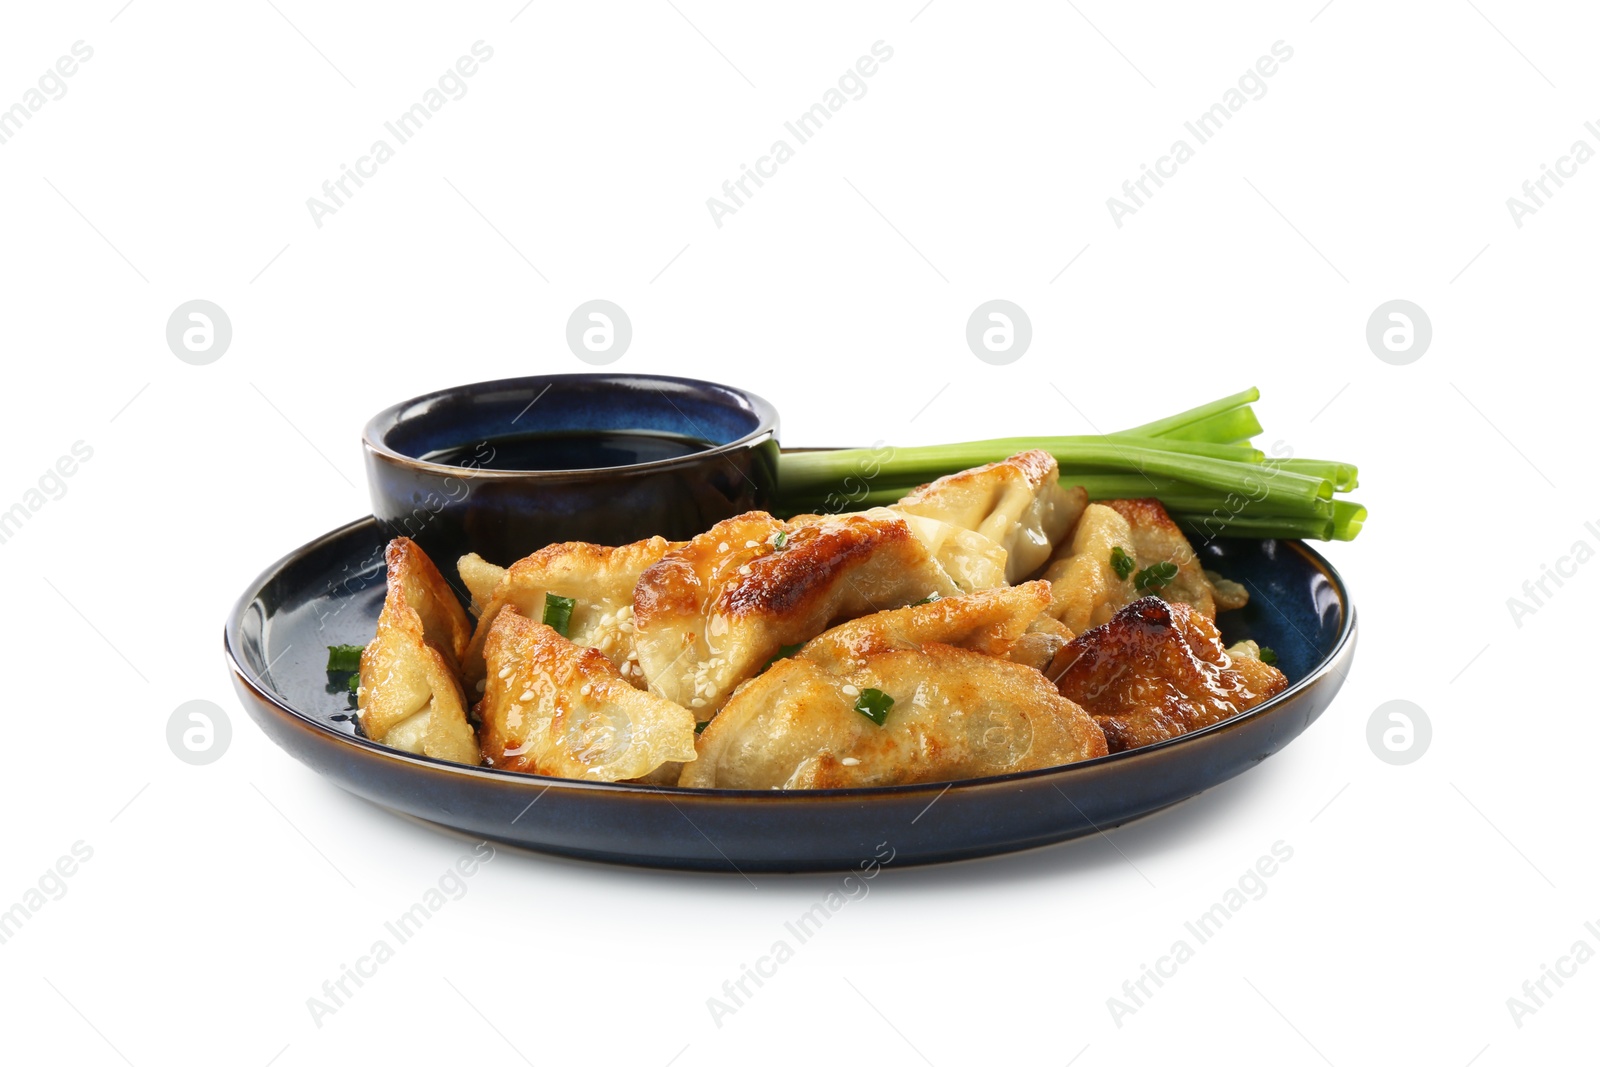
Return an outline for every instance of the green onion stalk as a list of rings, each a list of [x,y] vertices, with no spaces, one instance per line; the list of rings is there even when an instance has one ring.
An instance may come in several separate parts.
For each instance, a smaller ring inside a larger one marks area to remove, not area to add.
[[[1192,534],[1206,540],[1219,536],[1331,540],[1352,540],[1368,516],[1364,506],[1338,497],[1358,487],[1358,471],[1354,464],[1316,459],[1269,457],[1250,442],[1263,429],[1252,407],[1260,392],[1253,388],[1114,434],[999,439],[905,448],[838,449],[783,453],[780,459],[778,511],[784,515],[855,510],[892,504],[919,485],[956,471],[998,461],[1026,449],[1045,449],[1057,459],[1062,486],[1083,486],[1090,500],[1154,497]]]

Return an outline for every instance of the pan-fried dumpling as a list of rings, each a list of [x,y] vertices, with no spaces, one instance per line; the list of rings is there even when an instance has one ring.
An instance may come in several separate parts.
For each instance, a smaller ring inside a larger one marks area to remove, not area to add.
[[[1048,613],[1075,634],[1107,622],[1113,614],[1139,596],[1132,582],[1136,564],[1132,535],[1127,521],[1119,512],[1100,503],[1087,505],[1073,532],[1070,541],[1043,575],[1053,585],[1054,599]],[[1120,574],[1117,568],[1117,560],[1123,561]]]
[[[1061,650],[1047,671],[1064,696],[1083,705],[1103,729],[1111,752],[1143,746],[1200,729],[1254,707],[1287,688],[1287,677],[1261,659],[1255,642],[1242,642],[1224,650],[1218,629],[1196,609],[1185,603],[1169,603],[1153,596],[1139,600],[1120,611],[1107,623],[1080,635]]]
[[[792,789],[890,785],[962,779],[1056,766],[1106,754],[1105,738],[1084,710],[1060,695],[1039,671],[1003,658],[929,639],[934,636],[1004,651],[1048,601],[1043,582],[959,597],[870,616],[827,632],[739,688],[699,738],[699,759],[684,768],[679,785],[697,788]],[[882,725],[863,711],[861,706],[882,716]]]
[[[436,758],[474,765],[480,762],[477,740],[468,719],[457,667],[468,643],[469,628],[464,612],[440,573],[418,546],[405,537],[393,539],[386,548],[387,590],[374,638],[361,654],[357,700],[361,727],[368,738],[393,747]]]
[[[763,512],[751,512],[726,520],[667,554],[641,574],[633,597],[636,648],[651,692],[692,709],[700,719],[709,719],[737,684],[754,675],[786,646],[798,645],[821,633],[830,623],[936,596],[957,596],[961,591],[899,516],[869,517],[865,515],[818,516],[801,523],[784,523]]]
[[[507,568],[489,563],[475,553],[469,553],[458,560],[458,573],[471,596],[471,610],[474,617],[481,617],[508,573]]]
[[[1028,450],[1001,461],[948,475],[912,491],[892,508],[907,514],[932,518],[984,535],[1001,546],[1007,553],[1006,580],[1014,583],[1026,578],[1049,560],[1055,545],[1067,534],[1087,503],[1087,495],[1081,487],[1064,490],[1058,482],[1058,464],[1051,454],[1042,450]]]
[[[1177,572],[1166,584],[1147,590],[1165,600],[1189,604],[1208,619],[1214,619],[1217,610],[1244,606],[1249,594],[1242,586],[1205,572],[1183,533],[1156,498],[1106,500],[1087,506],[1069,542],[1043,575],[1052,582],[1057,595],[1049,613],[1076,633],[1106,623],[1112,615],[1146,593],[1137,587],[1138,572],[1162,563],[1171,563]],[[1113,553],[1122,552],[1120,572]]]
[[[633,687],[602,652],[570,642],[550,627],[523,617],[513,606],[498,611],[484,646],[489,670],[485,694],[476,709],[481,722],[484,754],[493,766],[529,773],[606,782],[645,777],[666,764],[695,760],[695,718],[687,709]]]
[[[1036,581],[1013,587],[1002,587],[876,613],[835,626],[805,644],[799,655],[830,670],[847,670],[873,654],[898,649],[912,649],[933,642],[964,648],[994,656],[1006,656],[1052,599],[1048,582]]]
[[[543,619],[547,593],[573,600],[565,635],[578,644],[599,649],[637,687],[645,685],[634,644],[633,591],[641,573],[675,545],[660,536],[614,548],[580,542],[552,544],[501,571],[493,591],[485,596],[477,627],[464,661],[465,677],[475,686],[485,678],[483,647],[498,612],[508,605],[529,619]],[[495,568],[470,555],[461,559],[459,570],[477,602],[482,586]]]
[[[998,543],[983,535],[942,521],[889,508],[879,507],[860,512],[846,513],[877,521],[903,522],[963,593],[1006,585],[1006,552]],[[842,516],[806,514],[793,516],[789,521],[794,526],[813,524]]]
[[[1218,607],[1213,584],[1182,531],[1172,519],[1157,498],[1106,500],[1104,505],[1115,510],[1127,520],[1136,557],[1141,568],[1163,561],[1177,565],[1177,577],[1155,592],[1164,600],[1189,604],[1206,618],[1214,620]],[[1240,595],[1247,602],[1248,594],[1242,587],[1229,582],[1229,599],[1232,604]]]

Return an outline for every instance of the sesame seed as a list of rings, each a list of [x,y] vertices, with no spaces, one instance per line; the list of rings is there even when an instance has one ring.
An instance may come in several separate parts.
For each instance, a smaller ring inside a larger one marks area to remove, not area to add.
[[[730,545],[726,542],[721,542],[718,547],[718,552],[723,553],[729,552]]]
[[[486,679],[479,679],[476,684],[476,690],[481,693],[486,690]]]
[[[509,677],[512,671],[510,666],[506,666],[499,671],[497,677],[503,680]]]
[[[840,761],[843,766],[850,767],[854,767],[859,765],[861,761],[857,758],[851,757],[845,757]]]
[[[536,694],[531,690],[524,690],[518,698],[521,701],[531,701],[535,699]]]
[[[739,576],[747,576],[751,574],[752,568],[747,564],[741,566],[738,570]]]
[[[841,687],[841,691],[848,696],[859,696],[860,692],[859,688],[850,684],[846,684]]]
[[[585,683],[580,690],[580,694],[584,696],[588,696],[592,693],[593,683]]]
[[[748,540],[745,544],[745,548],[756,548],[760,546],[760,542],[753,540]]]
[[[706,702],[704,699],[697,697],[691,701],[691,707],[697,708],[705,706]]]

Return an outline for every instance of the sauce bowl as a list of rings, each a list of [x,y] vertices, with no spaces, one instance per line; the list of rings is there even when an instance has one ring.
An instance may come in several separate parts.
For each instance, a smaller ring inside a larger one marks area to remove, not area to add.
[[[580,540],[616,545],[657,535],[685,540],[734,514],[771,507],[777,489],[778,415],[770,403],[754,394],[725,385],[677,377],[596,373],[522,377],[458,386],[410,399],[379,412],[365,427],[363,442],[373,514],[384,537],[409,536],[446,571],[468,550],[504,566],[552,542]]]

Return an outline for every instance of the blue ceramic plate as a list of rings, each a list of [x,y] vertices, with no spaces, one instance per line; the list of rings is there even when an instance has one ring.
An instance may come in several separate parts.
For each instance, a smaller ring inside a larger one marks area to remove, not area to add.
[[[1291,684],[1286,692],[1244,714],[1172,741],[1059,768],[943,784],[794,792],[677,789],[571,781],[446,763],[389,749],[356,736],[348,693],[325,672],[326,645],[368,643],[384,597],[383,536],[371,517],[335,530],[275,563],[244,593],[225,629],[225,647],[236,688],[251,717],[286,751],[343,787],[390,809],[478,837],[563,855],[627,864],[727,872],[853,870],[892,847],[895,865],[946,861],[1030,848],[1099,831],[1177,803],[1245,771],[1298,737],[1331,702],[1347,673],[1356,644],[1353,606],[1340,576],[1319,554],[1300,542],[1223,539],[1200,550],[1204,564],[1249,587],[1251,604],[1218,619],[1227,642],[1249,637],[1274,649]]]

